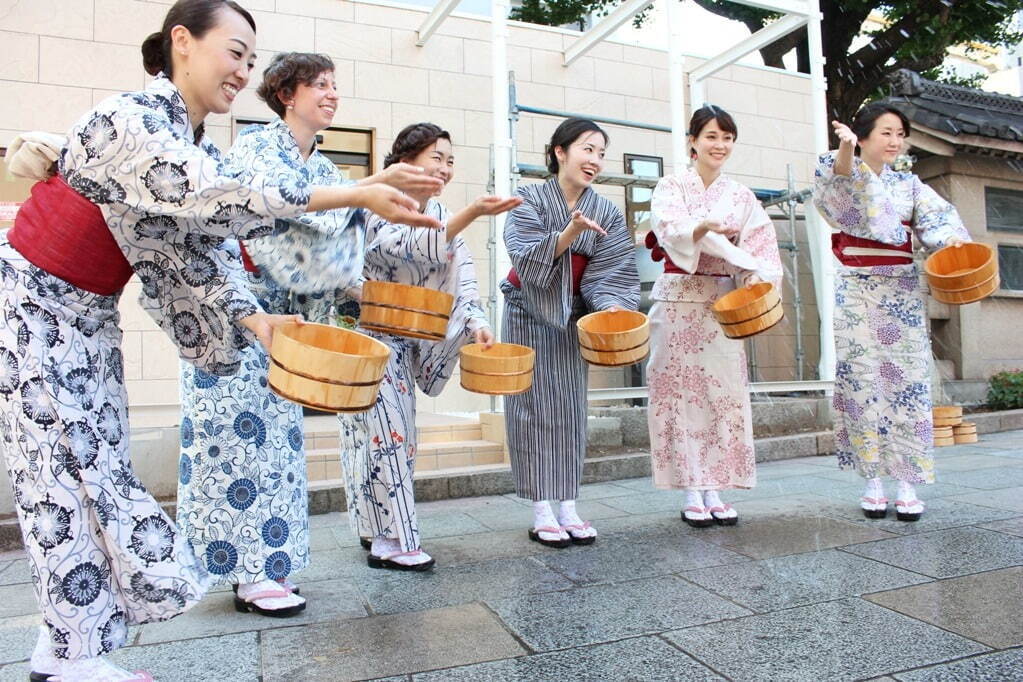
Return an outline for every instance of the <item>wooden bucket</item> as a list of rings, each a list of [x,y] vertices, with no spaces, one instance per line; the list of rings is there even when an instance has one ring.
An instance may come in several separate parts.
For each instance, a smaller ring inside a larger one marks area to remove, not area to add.
[[[985,244],[974,242],[969,242],[957,247],[944,247],[933,254],[925,261],[925,270],[932,296],[938,301],[956,305],[966,304],[980,300],[998,290],[1000,283],[997,258],[993,248]]]
[[[954,427],[958,425],[962,422],[962,418],[950,418],[946,419],[934,419],[932,424],[936,427]]]
[[[933,442],[936,447],[955,445],[953,427],[948,426],[946,427],[935,427],[933,430]]]
[[[460,349],[460,382],[462,387],[473,392],[490,395],[515,395],[528,391],[532,384],[535,352],[532,348],[520,345],[505,343],[497,343],[487,350],[482,344],[467,344]]]
[[[978,436],[975,423],[971,422],[962,422],[960,425],[953,427],[954,440],[956,444],[974,443],[978,442]]]
[[[363,334],[323,324],[304,323],[284,325],[275,329],[270,353],[271,359],[268,380],[271,387],[278,395],[299,404],[319,410],[335,412],[360,412],[368,410],[374,406],[391,350],[384,344]]]
[[[761,282],[731,291],[715,301],[711,309],[716,319],[722,327],[726,336],[735,339],[746,338],[770,329],[782,319],[784,315],[780,297],[773,284],[766,282]]]
[[[577,325],[581,355],[590,364],[612,367],[631,365],[641,361],[649,354],[649,323],[645,314],[634,311],[601,311],[585,315],[577,321]]]
[[[370,280],[363,283],[359,325],[364,328],[393,335],[431,340],[443,340],[446,335],[447,326],[454,302],[454,297],[447,293],[431,289],[396,283]]]

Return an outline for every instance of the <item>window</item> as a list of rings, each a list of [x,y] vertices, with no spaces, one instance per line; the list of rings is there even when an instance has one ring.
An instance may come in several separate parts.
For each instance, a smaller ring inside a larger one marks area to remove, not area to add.
[[[987,230],[1016,231],[1023,231],[1023,191],[990,187],[985,187],[985,209],[987,226]]]
[[[1001,280],[1001,288],[1004,290],[1023,291],[1023,246],[998,245],[999,273]]]
[[[626,217],[628,226],[637,243],[641,243],[650,228],[650,200],[653,192],[652,188],[631,186],[626,189]],[[624,165],[626,174],[650,178],[655,180],[660,178],[663,173],[663,159],[660,157],[626,154],[624,158]]]
[[[318,150],[338,167],[346,179],[358,180],[373,174],[374,170],[374,131],[370,129],[331,127],[320,132],[317,136]],[[247,125],[267,123],[264,120],[235,119],[235,134]]]

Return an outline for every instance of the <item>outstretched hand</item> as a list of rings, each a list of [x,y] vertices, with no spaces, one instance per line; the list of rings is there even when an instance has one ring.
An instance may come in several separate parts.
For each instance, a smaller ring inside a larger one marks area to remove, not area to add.
[[[489,327],[482,327],[475,332],[475,339],[476,343],[482,344],[485,350],[492,347],[496,341],[496,338]]]
[[[520,197],[502,197],[490,195],[486,195],[478,198],[473,202],[472,207],[477,216],[496,215],[509,211],[522,203],[523,199]]]
[[[373,213],[394,224],[425,227],[439,229],[444,226],[437,220],[420,212],[418,202],[394,188],[383,184],[375,184],[360,188],[362,195],[359,203]]]
[[[605,230],[597,223],[584,215],[581,211],[575,210],[572,215],[572,219],[568,227],[578,235],[588,230],[596,232],[603,236],[607,234]]]
[[[423,168],[406,163],[397,163],[390,166],[379,174],[379,181],[406,193],[419,195],[426,194],[437,194],[444,188],[444,182],[440,179],[426,174]]]

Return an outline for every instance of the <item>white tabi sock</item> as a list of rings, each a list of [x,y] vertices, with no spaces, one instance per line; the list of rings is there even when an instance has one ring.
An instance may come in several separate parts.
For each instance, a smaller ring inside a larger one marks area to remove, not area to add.
[[[596,529],[582,521],[577,512],[575,500],[565,500],[560,502],[558,518],[559,525],[569,532],[569,534],[576,538],[581,538],[596,537],[597,533]]]
[[[38,638],[30,660],[31,670],[33,672],[44,674],[59,675],[61,668],[61,662],[54,654],[47,626],[40,624]]]
[[[145,680],[153,680],[149,675],[132,673],[111,663],[104,656],[84,659],[61,661],[60,682],[141,682]]]
[[[703,492],[703,503],[707,508],[715,511],[711,511],[711,515],[719,519],[729,519],[737,517],[737,513],[735,509],[726,506],[720,497],[718,490],[708,490]]]
[[[702,491],[697,490],[687,489],[686,492],[686,500],[685,507],[699,507],[701,508],[705,506]]]
[[[546,501],[537,501],[533,502],[534,520],[533,529],[548,528],[560,528],[561,525],[555,517],[550,502]],[[568,535],[560,530],[556,533],[548,531],[539,531],[539,537],[544,540],[553,541],[560,539],[567,539]]]
[[[414,550],[418,553],[401,556],[403,553],[400,542],[396,539],[378,537],[373,539],[371,550],[372,555],[379,558],[387,558],[395,563],[410,566],[428,562],[432,559],[428,554],[420,549]]]
[[[898,505],[896,510],[905,513],[915,514],[922,513],[924,506],[918,499],[914,484],[903,481],[898,482],[897,502],[904,503],[914,502],[913,506],[905,505]]]

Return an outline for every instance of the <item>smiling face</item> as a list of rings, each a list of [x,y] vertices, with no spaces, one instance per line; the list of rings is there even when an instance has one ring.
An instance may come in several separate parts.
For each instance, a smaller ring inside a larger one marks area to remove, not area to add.
[[[871,132],[865,139],[861,138],[858,142],[861,152],[861,158],[871,166],[879,166],[883,164],[892,164],[903,149],[905,142],[906,132],[899,117],[892,113],[886,113],[878,117]]]
[[[735,142],[735,137],[733,133],[723,130],[716,119],[711,119],[699,132],[697,137],[689,136],[689,143],[695,153],[697,165],[718,173],[732,152]]]
[[[566,148],[559,146],[555,148],[555,154],[558,161],[558,180],[564,185],[569,184],[581,187],[589,186],[596,178],[604,168],[606,147],[606,140],[603,134],[598,131],[591,130],[583,133]]]
[[[199,39],[182,26],[176,26],[171,30],[174,65],[174,81],[191,109],[202,119],[209,113],[227,113],[238,93],[248,84],[255,57],[255,32],[242,16],[228,7],[219,10],[217,23]]]
[[[286,120],[293,116],[310,130],[319,131],[331,125],[338,107],[338,99],[336,83],[333,71],[323,71],[309,84],[300,83],[296,88],[294,94],[287,102],[293,107],[287,111]]]
[[[449,139],[439,137],[434,143],[425,148],[414,157],[402,160],[406,163],[423,168],[426,175],[441,179],[445,186],[451,181],[454,175],[454,164],[453,147]],[[430,195],[416,198],[424,199],[430,196],[439,196],[444,188]]]

